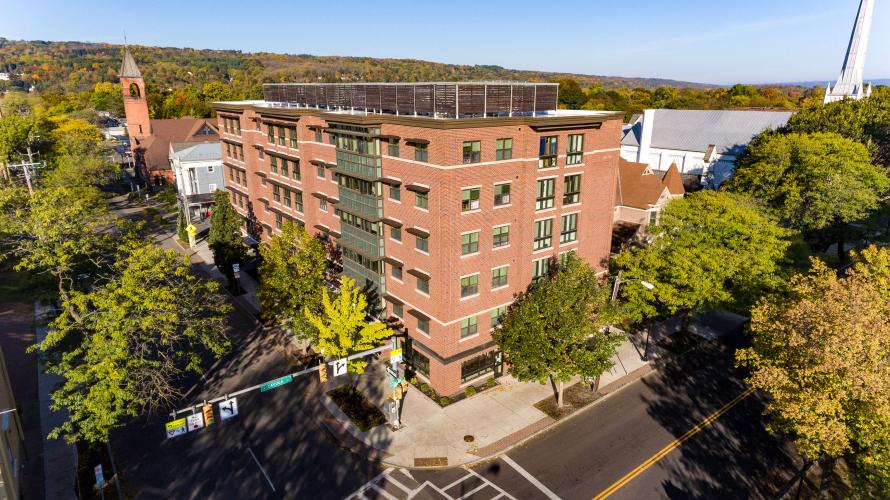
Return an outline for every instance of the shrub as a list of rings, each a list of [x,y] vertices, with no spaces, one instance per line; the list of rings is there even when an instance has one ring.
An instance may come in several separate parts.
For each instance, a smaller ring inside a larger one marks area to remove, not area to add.
[[[497,382],[494,378],[490,378],[492,379],[488,379],[485,383],[485,386],[490,388],[495,386],[496,384],[497,386]]]
[[[475,395],[477,392],[476,388],[474,386],[470,386],[465,389],[465,394],[467,397],[471,397]]]
[[[416,386],[418,383],[418,379],[416,377],[412,377],[410,380],[410,382],[411,384]]]
[[[439,404],[442,406],[447,406],[449,403],[450,405],[450,400],[448,397],[444,396],[440,398],[439,399]]]
[[[429,386],[425,383],[424,383],[420,385],[420,390],[424,393],[428,393],[429,389]]]

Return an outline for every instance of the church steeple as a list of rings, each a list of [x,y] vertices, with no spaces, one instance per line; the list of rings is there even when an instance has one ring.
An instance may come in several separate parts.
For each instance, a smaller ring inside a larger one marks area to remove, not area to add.
[[[843,100],[848,98],[859,99],[871,95],[871,86],[863,84],[863,74],[871,28],[874,6],[874,0],[861,0],[856,20],[840,76],[833,88],[829,85],[826,90],[824,101],[825,103]]]
[[[151,135],[151,127],[143,77],[130,52],[128,47],[125,48],[119,76],[123,96],[125,113],[127,121],[127,129],[131,140],[135,139],[136,143]]]

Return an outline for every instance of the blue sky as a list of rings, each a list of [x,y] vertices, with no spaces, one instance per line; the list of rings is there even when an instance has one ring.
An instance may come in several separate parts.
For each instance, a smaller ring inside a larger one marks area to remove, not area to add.
[[[383,2],[342,0],[310,1],[180,1],[106,2],[91,0],[0,0],[0,36],[12,39],[74,40],[122,43],[124,29],[132,44],[277,52],[405,58],[468,64],[493,64],[512,68],[571,72],[602,75],[669,78],[707,83],[817,81],[837,78],[859,0],[680,0],[592,1],[456,0],[436,2],[424,0],[390,0]],[[877,1],[866,73],[866,78],[890,78],[890,29],[890,2]]]

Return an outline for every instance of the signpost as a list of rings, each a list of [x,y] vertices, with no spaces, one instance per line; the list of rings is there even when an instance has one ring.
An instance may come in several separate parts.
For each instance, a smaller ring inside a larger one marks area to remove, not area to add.
[[[347,374],[347,367],[348,363],[346,358],[342,358],[332,362],[333,368],[333,376],[336,377]]]
[[[260,386],[260,392],[266,392],[284,385],[290,383],[293,379],[292,375],[287,375],[266,383]]]
[[[221,401],[219,405],[221,420],[224,421],[238,415],[238,411],[237,398],[232,398]]]
[[[166,423],[165,426],[167,438],[170,439],[186,433],[187,431],[187,422],[186,418],[180,418]]]
[[[186,230],[188,237],[188,242],[191,249],[196,245],[196,238],[197,228],[193,224],[189,224],[186,228]]]
[[[198,413],[187,416],[188,432],[194,431],[200,429],[204,427],[204,422],[203,413]]]
[[[235,293],[237,294],[241,294],[240,281],[240,264],[235,262],[232,266],[232,272],[233,270]]]

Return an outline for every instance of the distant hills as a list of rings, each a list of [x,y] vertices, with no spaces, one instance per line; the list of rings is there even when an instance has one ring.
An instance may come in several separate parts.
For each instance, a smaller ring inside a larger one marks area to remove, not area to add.
[[[836,80],[836,76],[835,78],[822,81],[810,81],[798,82],[784,83],[772,84],[770,85],[787,86],[814,87],[825,87],[830,82],[833,84]],[[875,85],[885,85],[890,86],[890,79],[878,79],[870,80],[866,79],[865,82]]]
[[[266,82],[432,81],[501,80],[544,81],[561,78],[572,78],[585,87],[598,83],[607,89],[672,87],[706,89],[720,86],[666,79],[606,76],[527,70],[515,70],[493,65],[457,65],[410,59],[387,59],[364,57],[318,56],[303,54],[247,53],[242,51],[140,46],[129,46],[148,83],[154,83],[163,89],[219,81],[232,83],[238,94],[253,94]],[[20,85],[33,85],[39,90],[89,91],[97,82],[116,82],[123,46],[113,44],[76,42],[17,41],[0,38],[0,72],[10,72]]]

